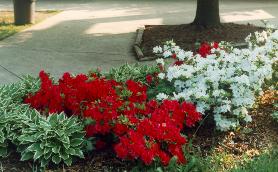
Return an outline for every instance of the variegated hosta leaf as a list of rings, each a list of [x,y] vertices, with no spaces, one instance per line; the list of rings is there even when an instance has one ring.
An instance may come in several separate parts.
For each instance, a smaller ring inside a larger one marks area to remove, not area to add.
[[[51,162],[58,164],[62,162],[67,165],[71,165],[73,156],[74,157],[84,158],[83,151],[87,145],[85,142],[84,134],[84,126],[77,117],[72,117],[68,118],[65,114],[54,114],[46,118],[37,111],[31,108],[27,105],[23,104],[23,100],[25,96],[38,90],[40,85],[40,81],[29,76],[26,76],[24,80],[18,83],[0,87],[0,119],[1,117],[0,126],[0,157],[7,156],[8,154],[8,144],[12,143],[17,147],[17,151],[21,154],[21,161],[30,160],[39,161],[42,167],[46,166]]]

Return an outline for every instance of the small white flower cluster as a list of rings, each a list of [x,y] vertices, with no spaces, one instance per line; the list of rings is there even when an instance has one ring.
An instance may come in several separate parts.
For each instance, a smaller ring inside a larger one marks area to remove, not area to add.
[[[269,35],[268,34],[266,31],[258,32],[258,31],[253,34],[249,34],[246,38],[245,40],[248,44],[250,48],[251,47],[253,48],[257,46],[264,46]]]
[[[164,47],[158,46],[154,47],[153,49],[153,53],[159,55],[159,54],[163,56],[163,58],[168,58],[173,57],[174,53],[176,56],[177,60],[182,61],[183,61],[192,57],[193,57],[193,52],[189,51],[187,51],[187,52],[183,50],[178,46],[174,42],[172,39],[171,41],[167,41],[163,46]]]
[[[168,95],[167,95],[164,93],[159,93],[156,97],[156,99],[161,101],[167,99],[168,99]]]
[[[239,125],[239,121],[244,120],[249,123],[252,120],[247,109],[252,107],[255,103],[256,95],[261,92],[265,79],[270,79],[273,73],[272,64],[277,61],[278,55],[278,30],[272,33],[263,32],[261,33],[256,32],[255,34],[256,44],[252,44],[249,49],[231,49],[231,51],[215,50],[205,58],[203,58],[198,54],[195,55],[191,52],[184,52],[185,56],[186,57],[190,56],[191,60],[179,66],[175,65],[169,67],[164,76],[161,72],[158,77],[164,80],[165,76],[168,81],[172,82],[176,90],[172,95],[166,95],[163,93],[157,94],[157,99],[162,100],[167,98],[176,99],[181,99],[195,103],[199,112],[204,113],[208,111],[212,111],[218,128],[223,131],[233,128]],[[182,58],[179,60],[187,60],[187,58]],[[246,41],[251,41],[249,37]]]

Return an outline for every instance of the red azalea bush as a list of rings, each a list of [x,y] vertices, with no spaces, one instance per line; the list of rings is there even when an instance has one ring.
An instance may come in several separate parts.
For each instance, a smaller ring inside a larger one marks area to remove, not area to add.
[[[207,57],[206,56],[211,54],[211,49],[214,48],[216,49],[219,48],[219,44],[216,42],[214,42],[210,44],[206,42],[205,42],[203,43],[202,43],[197,52],[199,54],[203,57]]]
[[[43,70],[40,74],[41,84],[40,90],[33,94],[28,95],[24,102],[30,104],[30,106],[38,110],[47,114],[64,112],[68,115],[78,115],[85,119],[88,118],[92,120],[93,124],[87,125],[85,129],[88,137],[95,136],[102,136],[113,133],[118,138],[114,145],[114,149],[118,157],[124,159],[140,159],[147,165],[151,164],[155,159],[159,159],[162,164],[167,165],[173,156],[177,156],[179,162],[185,164],[186,160],[183,154],[182,146],[188,142],[185,137],[181,133],[185,126],[190,127],[194,126],[201,118],[194,105],[186,102],[180,103],[174,100],[165,100],[162,102],[147,99],[147,87],[141,83],[129,80],[124,83],[120,83],[95,74],[87,75],[81,74],[74,77],[66,72],[56,85]],[[146,80],[151,83],[154,79],[147,75]],[[98,147],[102,147],[105,143],[99,141]]]

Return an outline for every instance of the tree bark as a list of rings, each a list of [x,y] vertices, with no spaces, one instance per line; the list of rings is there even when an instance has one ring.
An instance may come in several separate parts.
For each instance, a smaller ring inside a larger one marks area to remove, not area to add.
[[[194,18],[193,24],[203,26],[205,27],[210,26],[215,26],[220,25],[219,5],[219,0],[197,0],[197,7],[195,19]]]

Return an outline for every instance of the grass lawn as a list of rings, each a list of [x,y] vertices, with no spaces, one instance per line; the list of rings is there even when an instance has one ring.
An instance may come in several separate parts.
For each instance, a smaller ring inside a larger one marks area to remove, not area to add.
[[[14,15],[13,11],[0,11],[0,40],[2,40],[18,32],[31,26],[31,24],[19,26],[15,26],[14,23]],[[37,11],[36,14],[36,23],[38,23],[45,19],[58,13],[58,11]]]

